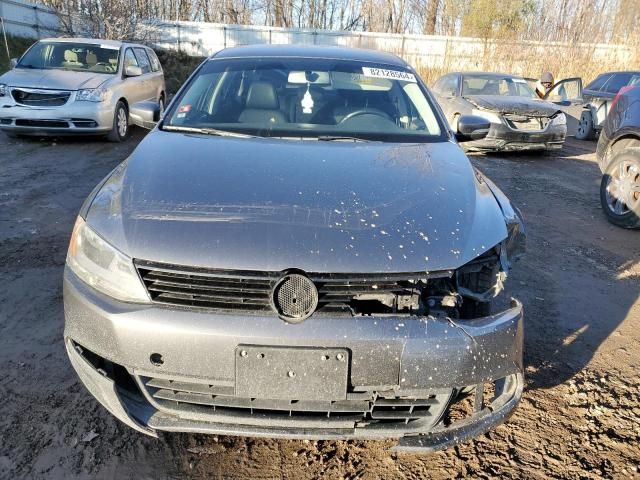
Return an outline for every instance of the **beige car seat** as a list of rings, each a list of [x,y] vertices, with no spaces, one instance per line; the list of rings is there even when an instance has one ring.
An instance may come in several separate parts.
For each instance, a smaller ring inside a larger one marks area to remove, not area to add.
[[[94,52],[88,51],[86,55],[86,61],[87,65],[92,66],[94,66],[98,61],[97,62],[97,57]]]
[[[62,65],[64,67],[80,67],[84,65],[82,63],[78,61],[78,57],[76,53],[70,50],[65,50],[64,55],[64,60],[65,60]]]

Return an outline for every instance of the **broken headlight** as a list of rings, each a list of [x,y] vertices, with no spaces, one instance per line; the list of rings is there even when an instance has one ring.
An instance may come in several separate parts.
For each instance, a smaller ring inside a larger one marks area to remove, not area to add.
[[[502,291],[504,282],[506,279],[507,273],[502,264],[502,255],[503,245],[501,244],[479,256],[456,270],[456,280],[458,293],[463,297],[469,298],[479,302],[488,302]]]
[[[517,260],[524,255],[526,247],[526,239],[524,225],[521,212],[514,205],[509,204],[510,209],[504,211],[507,230],[507,238],[498,245],[456,270],[456,278],[459,295],[481,302],[489,302],[493,298],[499,295],[503,289],[505,280],[513,262]]]
[[[553,117],[551,123],[553,125],[566,125],[566,116],[564,113],[560,113]]]
[[[99,236],[91,227],[79,216],[73,230],[67,255],[66,264],[81,280],[102,293],[119,300],[128,302],[149,303],[149,297],[136,271],[131,258],[125,255],[116,249]]]

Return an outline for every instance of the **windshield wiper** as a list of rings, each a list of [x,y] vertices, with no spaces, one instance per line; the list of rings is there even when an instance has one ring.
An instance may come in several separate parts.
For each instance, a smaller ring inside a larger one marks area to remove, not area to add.
[[[315,138],[319,141],[342,141],[365,142],[369,142],[373,140],[364,139],[359,137],[350,136],[330,135],[321,135]]]
[[[247,134],[223,130],[213,128],[197,127],[176,126],[170,125],[166,125],[162,127],[162,131],[163,130],[203,134],[208,135],[231,137],[242,138],[257,138],[256,136]]]

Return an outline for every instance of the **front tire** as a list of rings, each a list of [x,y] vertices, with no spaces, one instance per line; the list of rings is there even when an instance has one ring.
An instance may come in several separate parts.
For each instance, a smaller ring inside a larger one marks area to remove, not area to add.
[[[614,154],[603,175],[600,187],[600,195],[601,205],[608,220],[615,225],[623,228],[634,229],[640,228],[640,147],[631,147],[620,151]]]
[[[593,117],[590,111],[583,111],[580,118],[577,129],[575,137],[580,140],[593,140],[596,138],[596,134],[594,126]]]
[[[118,101],[115,109],[113,125],[112,129],[107,136],[107,139],[112,142],[118,143],[126,140],[129,134],[130,128],[129,123],[128,110],[124,102]]]

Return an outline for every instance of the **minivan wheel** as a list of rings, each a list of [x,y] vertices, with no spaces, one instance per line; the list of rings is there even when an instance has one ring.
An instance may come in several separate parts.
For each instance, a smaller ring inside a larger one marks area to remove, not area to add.
[[[129,126],[128,111],[123,101],[119,101],[116,106],[114,116],[113,126],[111,132],[107,135],[107,139],[112,142],[122,142],[128,137],[129,131]]]
[[[592,140],[596,138],[596,134],[593,123],[593,119],[592,115],[590,111],[583,111],[577,127],[577,129],[575,137],[580,140]]]
[[[618,151],[613,157],[602,178],[600,189],[601,204],[604,212],[610,222],[620,227],[633,229],[640,228],[640,147],[634,147]]]

